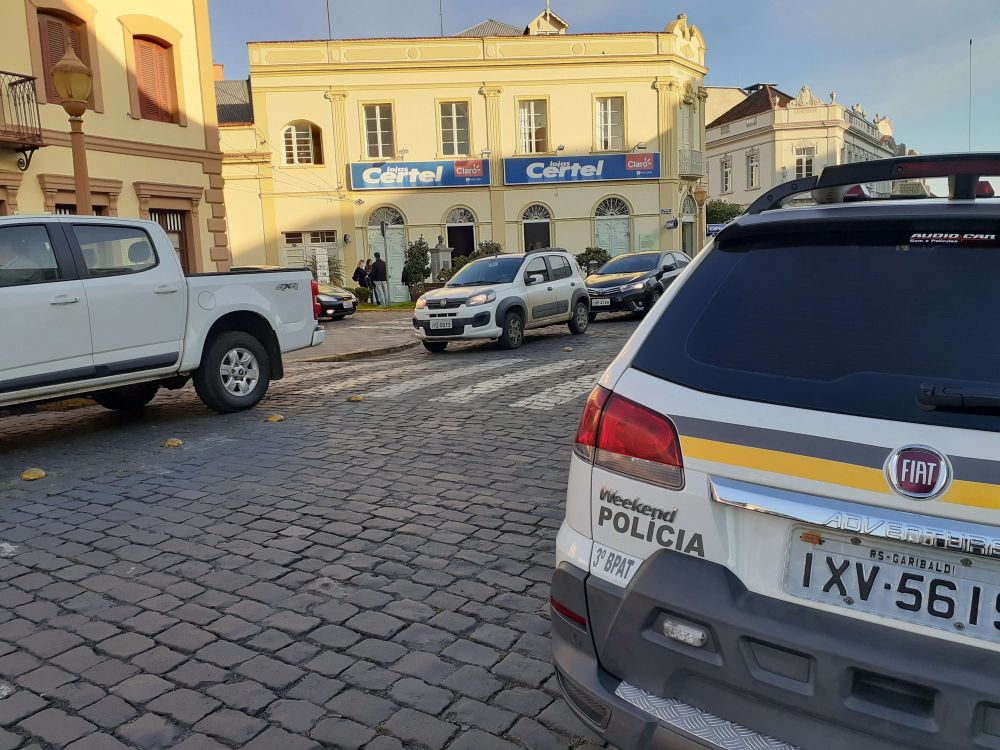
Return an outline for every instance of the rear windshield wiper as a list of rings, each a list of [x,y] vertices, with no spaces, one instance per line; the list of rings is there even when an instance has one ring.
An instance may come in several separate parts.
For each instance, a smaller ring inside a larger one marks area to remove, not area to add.
[[[925,383],[920,386],[917,402],[926,409],[944,409],[958,411],[977,411],[1000,410],[1000,386],[947,386]]]

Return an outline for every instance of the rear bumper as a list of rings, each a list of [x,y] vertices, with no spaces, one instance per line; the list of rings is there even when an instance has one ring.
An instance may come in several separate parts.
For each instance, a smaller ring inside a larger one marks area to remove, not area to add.
[[[753,594],[724,566],[665,550],[648,559],[625,591],[563,562],[553,578],[553,597],[566,599],[574,585],[585,590],[589,631],[585,633],[553,612],[554,659],[569,704],[588,725],[614,745],[630,750],[645,748],[801,748],[805,750],[951,750],[1000,747],[1000,661],[995,653]],[[666,615],[703,628],[709,637],[701,649],[665,638],[661,628]],[[594,710],[590,702],[605,707],[607,714]]]
[[[326,336],[326,330],[322,326],[318,326],[313,330],[310,347],[318,346],[325,342]]]

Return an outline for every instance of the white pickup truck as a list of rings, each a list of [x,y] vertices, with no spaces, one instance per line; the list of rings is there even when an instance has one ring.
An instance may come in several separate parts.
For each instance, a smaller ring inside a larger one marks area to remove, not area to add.
[[[163,230],[155,222],[101,217],[64,216],[0,217],[0,407],[87,394],[111,410],[134,410],[147,405],[160,387],[181,388],[191,379],[202,402],[219,413],[249,409],[263,398],[271,381],[283,377],[282,353],[323,343],[325,332],[319,325],[312,276],[304,270],[243,271],[184,275],[178,256]]]

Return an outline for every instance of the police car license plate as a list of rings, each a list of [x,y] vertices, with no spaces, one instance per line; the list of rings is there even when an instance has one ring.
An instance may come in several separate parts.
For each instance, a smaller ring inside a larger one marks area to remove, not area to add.
[[[864,537],[856,537],[860,544],[852,544],[849,538],[835,537],[811,529],[795,528],[792,533],[784,581],[784,591],[794,596],[994,642],[1000,642],[1000,565],[993,561],[911,545],[878,542],[870,545]],[[824,541],[816,545],[799,538],[806,531],[818,534]]]
[[[451,320],[433,320],[433,318],[430,322],[430,328],[433,330],[450,329],[453,327]]]
[[[604,298],[594,298],[590,301],[592,306],[610,306],[612,300]]]

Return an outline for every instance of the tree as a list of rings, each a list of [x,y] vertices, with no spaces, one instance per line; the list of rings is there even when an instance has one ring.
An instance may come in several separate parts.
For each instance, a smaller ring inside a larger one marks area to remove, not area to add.
[[[503,247],[500,243],[490,240],[483,240],[478,243],[478,250],[473,252],[469,259],[474,260],[480,258],[504,253]]]
[[[343,277],[343,266],[339,257],[331,255],[327,255],[327,269],[330,282],[332,285],[342,286],[344,282]],[[311,254],[306,260],[307,266],[311,272],[314,279],[319,280],[318,265],[318,259],[315,254]]]
[[[598,268],[608,262],[611,258],[610,254],[602,248],[596,247],[588,247],[584,252],[576,255],[577,263],[584,273],[589,273],[592,265]]]
[[[419,291],[431,272],[430,247],[421,235],[416,241],[410,243],[405,254],[405,260],[400,280],[412,290]]]
[[[725,224],[739,216],[745,211],[739,204],[730,203],[721,199],[714,199],[706,202],[706,220],[708,224]]]

